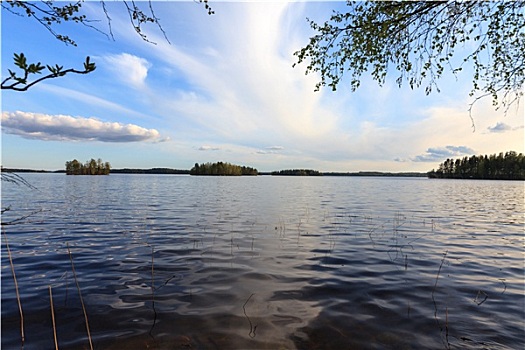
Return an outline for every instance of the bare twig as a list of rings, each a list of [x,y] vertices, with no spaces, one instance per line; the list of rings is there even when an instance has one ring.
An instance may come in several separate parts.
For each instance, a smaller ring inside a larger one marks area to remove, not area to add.
[[[19,175],[15,173],[7,172],[3,171],[0,173],[1,177],[1,180],[4,181],[16,184],[17,185],[23,185],[28,187],[31,189],[37,189],[36,187],[29,183],[29,182]]]
[[[3,228],[3,226],[7,226],[19,224],[23,222],[28,218],[34,215],[43,211],[43,209],[38,209],[40,210],[36,210],[28,214],[17,218],[10,221],[4,222],[2,221],[0,224]],[[5,207],[7,208],[2,208],[2,214],[5,212],[9,211],[12,209],[9,207]]]
[[[101,1],[101,4],[106,17],[109,30],[109,35],[114,42],[114,34],[113,36],[111,21],[112,21],[111,17],[110,17],[106,7],[105,1]]]
[[[86,310],[83,300],[80,287],[78,281],[76,273],[74,266],[72,255],[69,248],[69,245],[70,244],[66,243],[69,256],[71,262],[72,270],[77,288],[84,315],[86,329],[91,350],[93,350],[93,346],[90,331],[87,313]]]

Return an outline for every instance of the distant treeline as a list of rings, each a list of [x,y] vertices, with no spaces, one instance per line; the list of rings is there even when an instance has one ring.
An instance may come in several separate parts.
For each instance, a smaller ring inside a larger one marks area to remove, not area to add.
[[[442,178],[465,179],[484,179],[507,180],[525,180],[525,156],[521,153],[517,154],[514,150],[509,152],[489,155],[465,157],[461,159],[448,159],[443,163],[439,165],[438,170],[433,170],[427,173],[429,178]]]
[[[323,174],[318,171],[309,169],[287,169],[289,170],[285,170],[275,171],[271,172],[271,175],[287,176],[322,176]]]
[[[11,168],[7,168],[1,167],[0,170],[1,172],[12,173],[50,173],[54,171],[40,170],[29,169]]]
[[[236,165],[225,162],[221,162],[211,163],[210,162],[201,164],[196,163],[194,167],[190,170],[190,174],[193,175],[221,176],[230,176],[253,175],[258,175],[257,169],[249,167]]]
[[[71,161],[67,161],[65,164],[66,170],[66,175],[109,175],[111,167],[110,162],[103,162],[100,158],[96,160],[92,158],[91,160],[85,162],[85,164],[80,163],[79,161],[75,159]]]
[[[166,168],[162,168],[140,169],[135,169],[125,168],[123,169],[112,169],[110,173],[132,174],[173,174],[177,175],[184,174],[190,174],[190,170],[183,170]]]
[[[360,172],[345,172],[347,173],[339,172],[326,172],[322,174],[325,176],[349,176],[356,177],[363,176],[372,177],[370,176],[379,177],[427,177],[427,173],[411,172],[401,172],[395,173],[387,172],[365,171]]]
[[[317,174],[324,176],[368,176],[391,177],[427,177],[429,173],[407,172],[394,173],[386,172],[374,172],[370,171],[356,172],[324,172],[324,173],[313,170],[309,170],[315,177]],[[142,169],[128,168],[121,169],[110,169],[110,173],[115,174],[158,174],[185,175],[190,174],[190,170],[181,169],[161,168]],[[1,172],[26,173],[65,173],[65,170],[58,170],[54,171],[12,168],[5,168],[1,167]],[[295,170],[279,170],[281,171],[265,172],[257,172],[258,175],[278,175],[282,175],[301,176],[305,175],[299,171],[294,173]],[[287,171],[287,175],[283,173]]]

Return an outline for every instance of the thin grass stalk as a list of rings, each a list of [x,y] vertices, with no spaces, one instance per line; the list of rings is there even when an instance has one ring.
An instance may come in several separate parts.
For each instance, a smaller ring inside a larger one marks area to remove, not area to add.
[[[255,327],[253,325],[250,318],[248,316],[245,308],[250,299],[256,294],[254,293],[252,293],[245,302],[243,306],[243,311],[245,316],[249,322],[250,328],[249,334],[250,338],[254,338],[256,335],[257,324]]]
[[[51,285],[48,286],[49,290],[50,304],[52,320],[53,330],[54,335],[55,349],[57,350],[59,349],[58,344],[56,328],[55,316],[54,311],[53,301],[52,290]]]
[[[440,328],[441,333],[443,332],[443,328],[440,323],[438,318],[437,315],[438,310],[436,301],[434,295],[435,291],[437,287],[439,277],[448,252],[448,249],[443,255],[436,277],[435,283],[431,295],[435,310],[434,315],[434,317],[437,323]],[[446,308],[446,325],[445,323],[446,331],[446,342],[442,340],[444,344],[446,349],[450,349],[450,345],[448,342],[448,308]]]
[[[448,306],[446,309],[446,320],[445,325],[446,335],[447,349],[450,348],[449,337],[448,320]]]
[[[9,260],[14,282],[16,296],[19,310],[20,318],[20,327],[21,337],[22,347],[22,349],[25,341],[24,324],[24,322],[23,312],[22,308],[18,285],[16,276],[14,266],[12,259],[12,255],[9,246],[7,236],[5,230],[3,231]]]
[[[151,283],[152,295],[153,294],[155,289],[154,280],[154,248],[155,247],[151,246],[152,255],[151,260]]]
[[[92,338],[91,337],[89,325],[88,318],[84,302],[82,296],[76,273],[74,266],[72,255],[70,251],[68,242],[66,242],[68,252],[72,267],[72,270],[77,288],[79,295],[80,300],[84,315],[86,329],[91,350],[93,350]]]
[[[157,313],[155,303],[155,291],[154,270],[154,246],[151,246],[151,294],[152,308],[154,313],[154,317],[152,325],[149,331],[149,334],[151,338],[155,341],[155,339],[152,333],[153,330],[156,324],[157,317]],[[166,285],[167,281],[166,283],[163,285]]]

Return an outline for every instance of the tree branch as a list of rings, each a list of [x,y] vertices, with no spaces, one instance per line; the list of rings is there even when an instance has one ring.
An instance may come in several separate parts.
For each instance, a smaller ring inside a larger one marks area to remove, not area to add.
[[[55,65],[54,67],[48,65],[47,68],[50,72],[50,73],[40,78],[28,83],[28,78],[30,74],[40,74],[45,67],[39,62],[35,64],[33,63],[27,65],[27,60],[23,53],[14,55],[14,62],[23,72],[23,76],[17,76],[15,72],[9,70],[10,76],[3,80],[0,85],[2,90],[26,91],[31,87],[40,82],[45,80],[64,76],[71,73],[78,74],[87,74],[94,71],[96,67],[95,63],[90,62],[90,56],[86,57],[86,61],[84,63],[84,70],[80,70],[72,68],[64,70],[62,66]]]

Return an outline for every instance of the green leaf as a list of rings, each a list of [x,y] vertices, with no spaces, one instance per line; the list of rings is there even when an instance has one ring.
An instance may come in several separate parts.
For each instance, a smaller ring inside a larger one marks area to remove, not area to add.
[[[15,53],[14,56],[14,61],[15,65],[16,65],[22,69],[24,69],[24,71],[27,67],[27,63],[26,58],[23,53],[20,53],[19,55]]]

